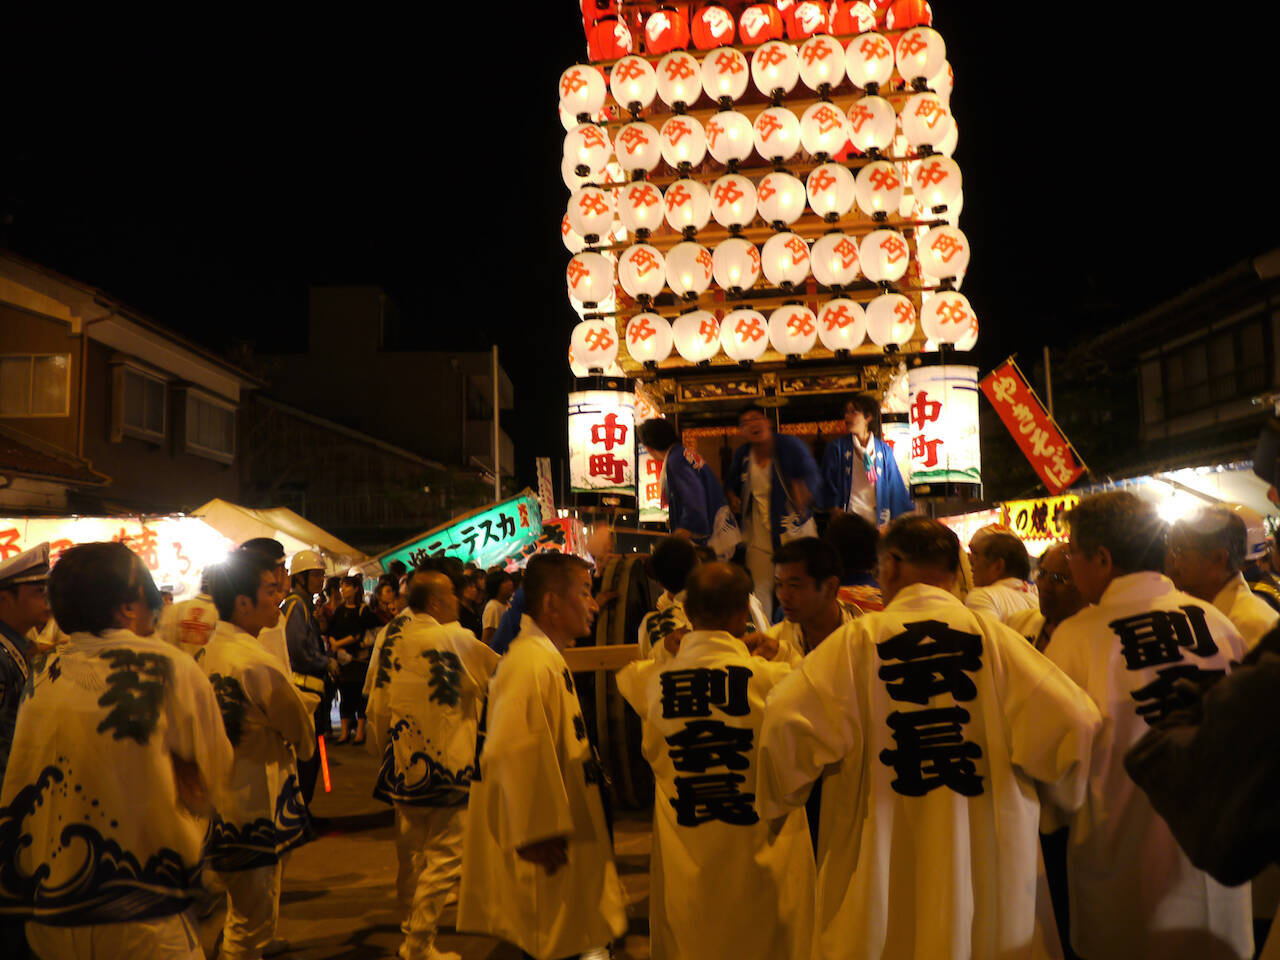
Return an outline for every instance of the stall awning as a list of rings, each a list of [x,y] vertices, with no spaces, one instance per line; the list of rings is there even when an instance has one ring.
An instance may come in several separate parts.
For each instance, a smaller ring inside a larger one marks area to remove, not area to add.
[[[192,511],[192,515],[201,517],[206,523],[237,544],[256,537],[268,537],[280,540],[289,555],[302,549],[315,549],[321,552],[329,562],[330,572],[344,572],[348,567],[360,565],[369,559],[365,554],[285,507],[256,509],[244,507],[221,499],[214,499]]]

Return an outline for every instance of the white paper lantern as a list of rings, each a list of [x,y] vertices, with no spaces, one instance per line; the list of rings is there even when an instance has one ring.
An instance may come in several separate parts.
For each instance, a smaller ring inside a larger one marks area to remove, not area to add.
[[[858,150],[864,153],[874,150],[884,151],[892,144],[897,127],[897,117],[891,104],[886,100],[877,96],[865,96],[853,102],[847,115],[849,134],[849,139]]]
[[[911,183],[913,192],[924,214],[946,212],[962,190],[962,177],[960,167],[954,160],[944,156],[931,156],[912,164]]]
[[[792,175],[782,171],[773,171],[762,178],[757,188],[757,209],[761,216],[767,223],[789,225],[797,220],[804,211],[807,195],[804,184]]]
[[[909,342],[916,332],[916,311],[910,300],[899,294],[890,293],[879,296],[868,303],[865,310],[868,337],[875,344],[882,347],[890,345],[902,346]]]
[[[590,372],[588,368],[577,360],[571,346],[568,351],[568,360],[572,375],[576,378],[580,379],[584,379],[590,376]]]
[[[674,108],[678,103],[682,107],[690,106],[698,100],[702,90],[700,65],[694,57],[687,52],[678,50],[668,53],[659,60],[656,69],[657,90],[659,98],[667,105]]]
[[[906,241],[902,234],[892,230],[877,230],[865,236],[860,243],[859,256],[862,271],[867,278],[875,283],[892,283],[902,278],[910,264],[910,252]]]
[[[811,37],[802,44],[798,52],[800,77],[804,84],[813,91],[829,90],[838,86],[845,77],[845,53],[838,41],[825,34],[818,34]]]
[[[809,106],[804,112],[800,120],[800,140],[805,150],[812,156],[819,158],[828,158],[842,151],[848,140],[848,122],[844,113],[832,103],[825,101],[820,101]]]
[[[720,348],[719,329],[715,316],[708,311],[697,310],[681,315],[672,326],[674,341],[677,352],[686,360],[693,363],[699,363],[712,359]]]
[[[716,246],[713,255],[713,276],[718,286],[727,291],[736,293],[753,287],[759,277],[761,269],[761,255],[755,245],[745,239],[734,237],[723,241]]]
[[[618,282],[626,293],[634,299],[649,299],[658,295],[665,285],[665,262],[663,256],[656,248],[646,244],[636,244],[627,248],[620,257],[617,270]]]
[[[576,170],[577,165],[574,159],[566,156],[562,160],[561,168],[562,180],[571,193],[575,192],[590,184],[597,183],[604,177],[603,172],[595,171],[590,171],[585,174],[579,174]]]
[[[925,335],[939,343],[955,343],[973,334],[976,343],[977,318],[967,298],[957,291],[936,292],[923,304],[920,316],[920,324]]]
[[[566,278],[571,296],[583,303],[598,303],[613,292],[614,276],[613,264],[604,256],[596,252],[586,251],[574,255],[566,269]]]
[[[713,260],[710,251],[696,243],[685,241],[675,245],[667,253],[665,267],[668,286],[679,296],[689,300],[695,298],[706,290],[711,281],[713,273]]]
[[[756,150],[762,158],[776,162],[784,162],[790,159],[797,151],[800,145],[800,124],[794,113],[783,107],[771,107],[759,112],[753,125],[753,137]]]
[[[568,289],[568,295],[571,306],[580,319],[586,319],[588,314],[596,315],[601,314],[610,314],[616,312],[617,307],[615,290],[610,289],[605,297],[597,301],[586,302],[575,297],[571,289]]]
[[[953,201],[948,205],[948,209],[943,215],[943,219],[951,225],[956,226],[963,208],[964,198],[963,190],[961,190]]]
[[[933,149],[937,153],[949,158],[953,156],[958,144],[958,126],[955,121],[953,114],[949,131],[939,143],[935,145]]]
[[[927,146],[933,147],[943,142],[954,126],[954,121],[948,108],[936,94],[924,91],[913,96],[904,105],[901,117],[902,129],[909,145],[913,147]]]
[[[593,123],[584,123],[576,126],[566,134],[564,142],[564,158],[572,160],[582,174],[583,169],[593,172],[603,171],[612,153],[612,148],[604,128]]]
[[[747,362],[757,360],[769,346],[769,331],[767,322],[762,314],[752,309],[740,309],[729,312],[723,319],[720,326],[720,342],[725,354],[731,359],[740,362]]]
[[[811,252],[811,269],[819,284],[829,288],[845,286],[855,281],[859,275],[858,244],[854,238],[839,232],[824,235],[814,242]]]
[[[701,69],[702,86],[708,97],[717,102],[726,97],[729,101],[736,101],[742,97],[746,90],[750,76],[750,68],[745,56],[740,52],[730,47],[725,47],[708,53],[703,59]]]
[[[673,346],[673,335],[670,323],[660,315],[653,313],[642,313],[631,318],[627,325],[626,332],[627,349],[633,359],[642,363],[661,363],[669,356]]]
[[[937,74],[944,64],[946,56],[945,42],[938,32],[927,26],[917,26],[900,35],[898,39],[895,54],[899,74],[909,83],[918,79],[926,80]]]
[[[606,90],[604,78],[598,69],[588,64],[575,64],[561,73],[558,84],[560,105],[566,111],[576,116],[584,113],[593,115],[601,109],[605,100]]]
[[[614,144],[618,163],[628,173],[637,170],[648,172],[655,168],[661,158],[661,141],[659,131],[647,123],[637,121],[627,124],[618,131]]]
[[[950,62],[944,61],[941,69],[928,80],[928,88],[937,94],[945,103],[949,104],[954,85],[954,75]]]
[[[752,55],[751,64],[752,79],[757,89],[767,97],[773,97],[778,90],[785,95],[794,88],[799,77],[799,59],[795,49],[785,42],[778,40],[770,40],[757,48]]]
[[[662,224],[665,209],[662,193],[656,185],[647,182],[631,184],[615,191],[619,218],[627,230],[643,238],[659,228]]]
[[[570,198],[567,211],[571,226],[590,244],[598,243],[600,237],[606,236],[612,231],[613,215],[613,205],[610,193],[598,187],[586,186],[573,194]]]
[[[809,276],[810,262],[810,254],[808,245],[804,239],[793,233],[786,232],[775,234],[767,240],[761,251],[762,270],[766,278],[771,284],[788,289],[802,283]]]
[[[657,78],[653,68],[643,57],[628,55],[617,61],[611,71],[609,83],[610,91],[617,102],[626,108],[638,111],[649,107],[655,97],[657,88]]]
[[[605,370],[615,361],[618,349],[617,337],[613,322],[609,320],[584,320],[576,325],[572,333],[571,346],[576,362],[590,370]]]
[[[954,278],[966,272],[970,257],[970,247],[966,235],[956,227],[948,225],[929,229],[920,236],[917,241],[921,270],[929,276],[946,279]]]
[[[866,318],[864,310],[857,302],[844,298],[837,298],[824,304],[818,313],[818,336],[823,346],[832,351],[853,350],[861,345],[866,336]]]
[[[575,254],[583,250],[586,246],[585,241],[571,226],[567,214],[562,218],[561,229],[562,240],[571,254]]]
[[[886,38],[877,33],[872,32],[863,34],[851,40],[845,51],[845,72],[853,84],[862,89],[875,88],[888,82],[892,75],[894,64],[894,53],[892,45]]]
[[[706,136],[702,124],[696,119],[687,115],[678,115],[670,118],[664,123],[660,131],[662,157],[672,168],[686,169],[698,166],[706,155]]]
[[[706,134],[709,151],[717,163],[726,165],[743,161],[750,155],[754,146],[754,132],[751,121],[744,114],[734,111],[724,111],[714,115],[706,124]]]
[[[961,338],[953,344],[955,350],[963,352],[972,350],[976,345],[979,335],[978,324],[975,317],[968,330],[962,334]]]
[[[682,179],[676,181],[669,186],[664,194],[665,218],[669,226],[678,232],[690,229],[695,232],[703,228],[709,222],[711,202],[709,192],[700,182],[690,179]]]
[[[814,213],[829,221],[833,222],[848,213],[854,203],[855,178],[847,168],[837,163],[825,163],[812,170],[806,180],[806,192],[809,204]]]
[[[904,190],[902,178],[895,164],[885,161],[875,161],[864,166],[859,170],[855,184],[855,196],[858,207],[865,215],[878,219],[884,219],[889,213],[897,213]]]
[[[786,305],[772,312],[769,319],[769,331],[770,341],[774,349],[785,356],[802,356],[813,347],[817,337],[817,320],[812,311],[802,305]]]
[[[751,180],[739,174],[727,174],[714,181],[711,189],[712,215],[718,224],[731,229],[744,226],[751,222],[756,213],[757,195],[755,186]]]

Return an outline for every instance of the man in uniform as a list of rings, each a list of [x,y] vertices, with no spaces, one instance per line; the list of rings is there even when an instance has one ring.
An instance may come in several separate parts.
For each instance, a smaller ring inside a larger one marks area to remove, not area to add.
[[[324,585],[324,565],[318,553],[305,549],[293,555],[289,568],[291,591],[281,603],[288,657],[293,670],[293,683],[304,692],[320,696],[320,703],[314,713],[314,728],[316,736],[322,736],[331,730],[330,712],[331,696],[327,692],[326,679],[336,680],[338,673],[337,660],[330,655],[315,615],[313,598]],[[321,758],[317,750],[307,761],[299,760],[299,774],[302,794],[309,807],[313,796]]]
[[[1030,559],[1021,540],[1006,528],[990,525],[976,532],[969,543],[970,565],[975,586],[965,597],[963,604],[976,612],[983,613],[1006,624],[1014,614],[1038,608],[1038,600],[1035,587],[1030,583]]]

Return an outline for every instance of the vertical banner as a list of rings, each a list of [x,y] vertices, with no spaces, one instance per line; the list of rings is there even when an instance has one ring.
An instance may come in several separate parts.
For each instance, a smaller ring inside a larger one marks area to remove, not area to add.
[[[570,393],[569,398],[568,423],[571,489],[575,492],[599,493],[608,492],[635,494],[636,462],[634,431],[634,393],[595,390]]]
[[[911,470],[912,487],[957,483],[981,484],[978,402],[977,367],[949,365],[912,368],[908,373]]]
[[[1050,492],[1056,495],[1070,486],[1084,473],[1087,467],[1045,409],[1015,363],[1010,358],[996,368],[982,381],[981,388],[1027,459]]]
[[[538,483],[537,497],[540,503],[544,523],[549,523],[556,515],[553,490],[550,458],[539,456],[536,460],[536,467]]]

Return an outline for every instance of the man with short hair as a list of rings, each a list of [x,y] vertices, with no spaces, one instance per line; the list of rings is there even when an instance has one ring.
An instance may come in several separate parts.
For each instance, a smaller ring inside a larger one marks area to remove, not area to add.
[[[383,644],[378,667],[389,679],[374,688],[368,715],[382,760],[373,796],[394,806],[398,861],[397,886],[404,938],[399,955],[405,960],[458,960],[459,954],[440,952],[435,945],[436,927],[446,899],[459,880],[469,787],[475,774],[477,729],[491,676],[500,658],[457,621],[458,603],[452,580],[440,571],[426,571],[412,579],[409,592],[409,616]]]
[[[44,625],[49,613],[46,586],[49,570],[49,546],[47,541],[0,564],[0,783],[2,783],[17,720],[19,704],[29,674],[27,633]]]
[[[776,831],[754,811],[756,751],[767,696],[790,667],[751,656],[742,640],[748,619],[752,582],[740,567],[710,562],[690,571],[686,607],[693,627],[668,662],[639,661],[617,673],[617,688],[643,721],[643,751],[656,780],[650,877],[649,925],[653,956],[673,958],[808,958],[812,935],[814,866],[804,812],[793,811]]]
[[[491,682],[478,780],[472,782],[464,851],[458,929],[487,933],[512,942],[538,960],[550,960],[601,948],[625,932],[627,925],[603,802],[603,772],[589,740],[572,676],[561,651],[589,632],[596,611],[589,564],[571,554],[541,553],[529,560],[523,582],[528,612]]]
[[[293,555],[289,567],[291,591],[281,603],[288,657],[293,671],[293,682],[302,692],[320,696],[320,701],[313,714],[314,732],[318,737],[331,731],[330,715],[332,695],[327,684],[336,681],[339,670],[337,660],[331,656],[315,613],[314,597],[324,586],[324,564],[317,552],[305,549]],[[320,764],[320,756],[318,750],[307,761],[299,760],[299,776],[303,796],[309,807],[313,797]]]
[[[1070,680],[1012,630],[988,618],[976,617],[950,593],[960,562],[960,542],[949,528],[927,517],[909,516],[897,519],[881,539],[879,578],[887,603],[885,610],[854,619],[828,638],[775,688],[767,705],[760,739],[756,804],[762,817],[778,818],[802,806],[816,780],[823,778],[814,956],[830,960],[853,958],[1031,957],[1053,955],[1056,945],[1047,887],[1039,867],[1037,790],[1069,808],[1083,800],[1091,746],[1101,721],[1096,708]]]
[[[832,517],[822,538],[834,547],[839,555],[843,571],[838,598],[864,612],[877,612],[883,609],[883,597],[875,574],[878,563],[877,552],[879,532],[876,526],[857,513],[844,513]]]
[[[1038,608],[1016,612],[1009,617],[1007,624],[1034,644],[1037,650],[1044,652],[1053,633],[1061,623],[1084,607],[1085,603],[1072,579],[1066,543],[1055,542],[1046,548],[1038,563],[1035,578],[1038,597]]]
[[[776,647],[775,659],[796,665],[830,635],[862,613],[858,608],[839,599],[838,595],[843,569],[837,552],[830,544],[814,536],[793,541],[781,547],[775,557],[775,587],[784,616],[783,620],[768,629],[759,652],[766,657]]]
[[[272,572],[276,585],[278,597],[282,598],[289,592],[289,578],[287,572],[285,548],[279,540],[263,537],[250,539],[241,545],[241,549],[254,551],[269,559],[272,564]],[[275,625],[263,629],[258,635],[258,642],[277,659],[287,676],[292,675],[285,632],[284,618],[280,617]]]
[[[964,605],[977,612],[985,614],[1003,623],[1008,623],[1010,617],[1018,612],[1038,609],[1038,599],[1035,588],[1030,582],[1030,560],[1023,542],[1010,531],[995,524],[980,529],[971,539],[969,546],[970,564],[975,587],[965,596]]]
[[[484,573],[473,569],[464,573],[463,586],[458,598],[458,621],[465,628],[471,631],[476,638],[481,639],[483,632],[482,609]]]
[[[676,631],[686,632],[691,625],[684,609],[685,583],[689,575],[699,564],[697,550],[689,540],[673,536],[665,539],[655,548],[649,562],[650,573],[664,589],[656,602],[655,609],[645,615],[637,632],[641,658],[652,659],[660,663],[668,660],[671,654],[666,645],[667,638]]]
[[[1253,947],[1249,885],[1227,889],[1193,866],[1145,795],[1134,784],[1121,763],[1126,752],[1150,729],[1187,702],[1186,690],[1209,685],[1245,654],[1245,643],[1228,618],[1211,605],[1179,591],[1160,571],[1162,526],[1154,508],[1129,491],[1112,491],[1085,497],[1067,516],[1071,573],[1083,600],[1093,603],[1059,625],[1045,653],[1099,705],[1104,723],[1093,757],[1085,803],[1070,820],[1067,858],[1072,948],[1090,960],[1157,956],[1163,958],[1252,957]]]
[[[682,446],[674,426],[666,419],[656,418],[641,423],[637,429],[637,438],[663,465],[661,473],[661,490],[663,503],[668,509],[668,527],[671,533],[711,547],[719,560],[729,560],[742,540],[741,533],[726,499],[720,481],[697,453]]]

